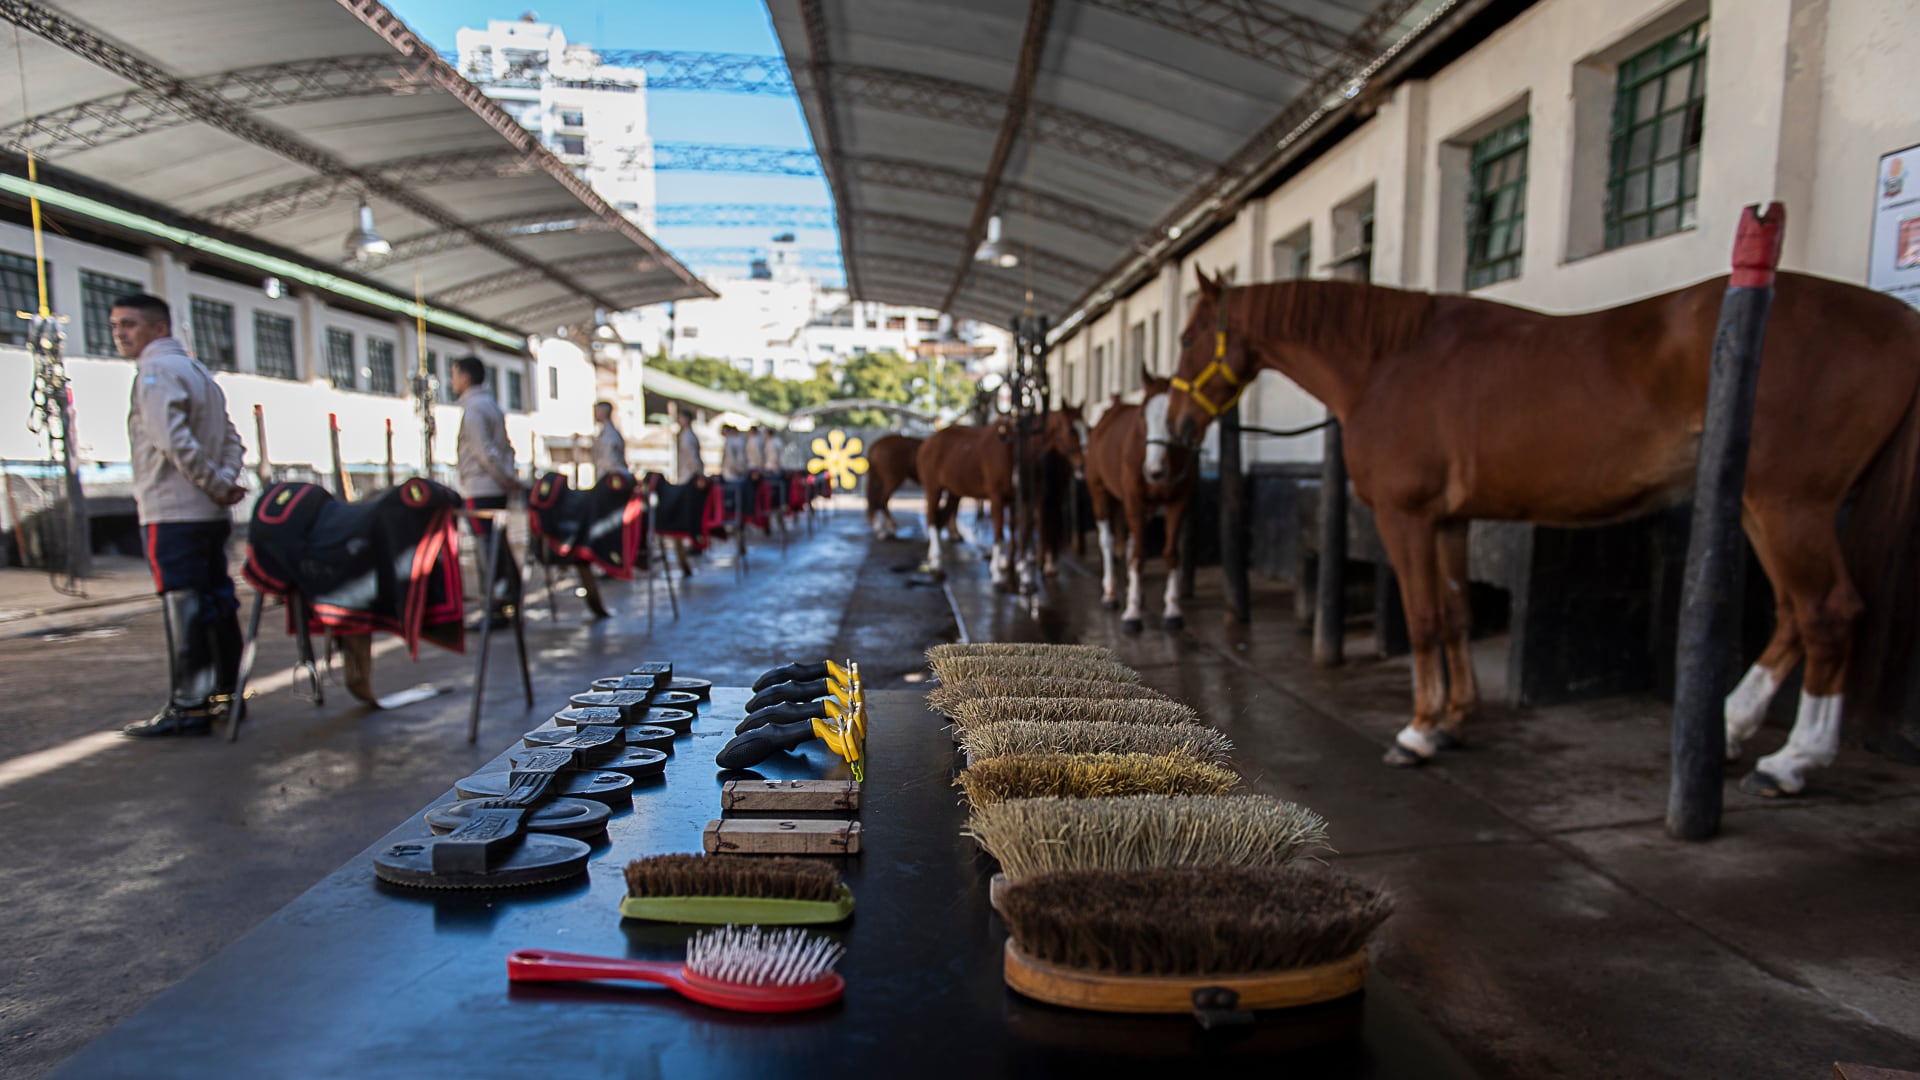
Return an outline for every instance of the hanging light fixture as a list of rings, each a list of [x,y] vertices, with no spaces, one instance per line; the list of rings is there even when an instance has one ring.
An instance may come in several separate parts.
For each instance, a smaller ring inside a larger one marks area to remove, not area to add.
[[[350,232],[344,243],[345,252],[352,258],[367,258],[387,255],[392,251],[391,244],[378,235],[374,228],[373,215],[370,206],[364,200],[359,203],[356,227]]]
[[[991,216],[988,223],[987,237],[979,246],[974,255],[974,261],[990,263],[1004,269],[1010,269],[1019,266],[1019,256],[1010,245],[1003,243],[1001,219],[997,214]]]

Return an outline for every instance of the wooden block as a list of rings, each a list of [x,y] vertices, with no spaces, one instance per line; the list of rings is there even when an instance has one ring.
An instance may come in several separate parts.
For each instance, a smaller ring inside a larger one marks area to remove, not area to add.
[[[859,853],[862,828],[858,821],[726,819],[709,821],[704,831],[703,844],[705,853],[811,855],[850,855]]]
[[[850,780],[770,780],[730,780],[722,786],[722,811],[776,811],[791,812],[856,811],[860,804],[860,785]]]

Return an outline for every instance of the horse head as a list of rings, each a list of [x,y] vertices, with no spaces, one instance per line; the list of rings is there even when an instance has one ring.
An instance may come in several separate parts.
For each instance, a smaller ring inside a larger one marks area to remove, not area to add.
[[[1143,368],[1142,375],[1145,396],[1142,405],[1146,444],[1142,470],[1144,478],[1149,484],[1177,483],[1185,477],[1193,451],[1187,444],[1172,437],[1168,417],[1175,396],[1171,392],[1171,380],[1155,376]]]
[[[1083,470],[1087,432],[1081,405],[1063,405],[1048,413],[1046,424],[1046,445],[1048,449],[1064,457],[1077,474]]]
[[[1225,312],[1227,285],[1224,277],[1210,278],[1198,271],[1200,291],[1181,334],[1176,373],[1169,382],[1171,390],[1165,410],[1165,424],[1173,440],[1187,449],[1197,448],[1209,424],[1232,405],[1254,376],[1245,342],[1229,334]]]

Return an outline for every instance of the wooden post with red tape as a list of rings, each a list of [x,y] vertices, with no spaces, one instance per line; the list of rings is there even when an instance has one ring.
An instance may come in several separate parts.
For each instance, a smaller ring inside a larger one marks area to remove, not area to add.
[[[1735,239],[1732,267],[1713,343],[1705,413],[1699,451],[1678,635],[1667,830],[1676,839],[1699,841],[1715,837],[1720,827],[1725,753],[1724,699],[1737,673],[1737,652],[1745,547],[1741,526],[1741,507],[1756,388],[1786,218],[1784,206],[1774,201],[1763,213],[1756,204],[1744,208]]]

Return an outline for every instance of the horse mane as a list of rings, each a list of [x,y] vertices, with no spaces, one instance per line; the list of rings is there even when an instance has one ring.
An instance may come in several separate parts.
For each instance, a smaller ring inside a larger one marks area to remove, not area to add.
[[[1358,348],[1369,361],[1404,349],[1424,332],[1434,307],[1432,295],[1351,281],[1314,280],[1279,282],[1231,288],[1227,303],[1242,307],[1241,329],[1255,336],[1268,336],[1305,344],[1330,356],[1353,355]]]

